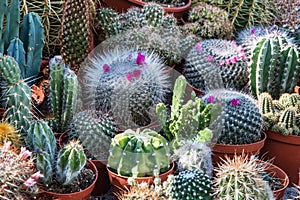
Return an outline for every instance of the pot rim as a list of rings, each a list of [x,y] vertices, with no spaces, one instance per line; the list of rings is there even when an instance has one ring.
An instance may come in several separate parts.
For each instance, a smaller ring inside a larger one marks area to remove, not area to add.
[[[266,132],[267,134],[267,138],[272,140],[279,141],[283,143],[292,144],[292,145],[296,145],[300,146],[300,136],[292,135],[282,135],[282,134],[271,130],[267,130]]]

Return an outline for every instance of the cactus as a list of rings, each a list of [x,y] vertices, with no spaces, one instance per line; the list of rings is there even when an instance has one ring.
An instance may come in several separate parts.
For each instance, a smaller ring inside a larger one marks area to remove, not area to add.
[[[258,43],[257,42],[253,50],[251,60],[250,85],[251,93],[256,97],[263,92],[268,92],[274,99],[278,99],[280,95],[286,92],[291,93],[294,89],[298,80],[298,76],[300,69],[299,53],[296,46],[288,42],[285,37],[275,32],[275,33],[264,36],[266,37],[261,37]]]
[[[77,138],[88,151],[91,154],[98,160],[107,160],[109,151],[109,147],[112,139],[116,134],[116,125],[109,113],[102,113],[101,111],[85,110],[75,114],[72,119],[71,124],[71,132],[70,134]]]
[[[163,21],[164,9],[159,4],[153,3],[148,3],[142,7],[142,13],[147,24],[148,24],[155,27],[161,26]]]
[[[56,124],[54,129],[58,131],[63,132],[68,128],[70,120],[75,111],[76,107],[79,90],[79,85],[76,74],[66,66],[64,62],[62,61],[60,56],[57,56],[50,60],[50,103],[52,111],[56,120]]]
[[[170,151],[167,140],[156,132],[152,130],[148,129],[134,131],[129,129],[124,132],[115,136],[112,141],[109,152],[110,152],[108,159],[108,166],[119,175],[128,176],[135,178],[138,177],[153,176],[158,177],[159,174],[167,171],[170,167]]]
[[[163,5],[167,7],[180,7],[185,5],[186,3],[185,1],[179,0],[153,0],[155,1],[151,0],[145,0],[145,2],[154,2],[158,4]]]
[[[286,109],[281,113],[278,123],[273,126],[272,129],[273,131],[282,133],[284,135],[300,135],[300,132],[299,127],[296,126],[296,117],[297,113],[295,109],[296,108],[290,107]]]
[[[31,156],[31,152],[30,152],[23,147],[22,146],[21,151],[18,155],[11,147],[11,142],[7,142],[2,146],[0,148],[0,161],[1,159],[0,166],[0,199],[8,200],[15,199],[28,199],[31,195],[32,199],[34,195],[39,191],[35,184],[31,187],[27,187],[26,183],[30,178],[32,181],[35,172],[33,160],[28,158]],[[36,183],[37,179],[32,183]]]
[[[120,25],[120,23],[118,20],[118,13],[114,10],[110,8],[102,8],[98,10],[97,11],[97,15],[98,25],[103,32],[105,33],[106,37],[107,38],[117,34],[121,31],[118,29]],[[126,24],[125,26],[127,26]]]
[[[264,181],[262,175],[259,173],[264,171],[264,166],[259,166],[255,159],[250,159],[244,155],[239,156],[235,155],[232,159],[226,158],[223,163],[220,163],[216,169],[216,177],[214,181],[216,198],[229,200],[233,199],[240,200],[256,199],[263,200],[274,200],[273,194],[269,186],[267,181]]]
[[[67,145],[66,145],[58,152],[56,166],[56,178],[58,182],[64,185],[66,185],[71,184],[73,180],[77,177],[85,165],[86,161],[86,157],[83,148],[79,143],[78,141],[76,142],[71,142]]]
[[[231,39],[233,31],[233,26],[230,21],[228,17],[229,17],[228,13],[224,10],[216,6],[211,5],[203,2],[201,2],[192,7],[193,8],[189,11],[189,15],[188,22],[183,27],[185,32],[194,34],[202,38],[216,38]]]
[[[223,122],[218,125],[222,127],[220,134],[215,134],[213,140],[217,140],[217,143],[234,145],[237,144],[248,144],[260,141],[261,139],[261,132],[263,123],[263,119],[258,106],[253,98],[248,95],[242,93],[229,90],[217,89],[209,92],[203,97],[204,103],[212,103],[217,102],[221,103],[222,107],[222,112],[215,121],[221,120]]]
[[[247,84],[249,75],[248,70],[248,63],[245,57],[242,46],[238,46],[235,41],[230,41],[218,39],[211,39],[209,40],[205,40],[202,42],[198,42],[191,50],[188,55],[186,59],[186,63],[184,69],[184,74],[188,81],[195,87],[202,90],[209,89],[215,89],[225,87],[232,87],[238,89],[242,89]]]
[[[213,196],[212,181],[211,181],[209,176],[202,172],[197,170],[186,170],[181,172],[180,171],[179,175],[175,176],[173,181],[172,182],[171,187],[171,191],[172,199],[178,200],[185,199],[199,199],[212,200]]]
[[[2,122],[0,122],[0,146],[2,146],[8,141],[12,142],[12,147],[17,150],[19,150],[21,146],[22,142],[19,134],[18,133],[18,132],[13,125],[9,123],[2,120]]]
[[[77,74],[81,64],[87,57],[89,52],[94,48],[91,22],[90,3],[93,1],[85,0],[66,0],[63,9],[62,26],[60,36],[61,50],[61,54],[65,63],[67,63],[73,71]]]
[[[137,51],[132,48],[126,49],[121,49],[117,48],[103,55],[98,55],[90,61],[92,64],[85,66],[80,74],[80,83],[84,83],[81,90],[82,92],[83,104],[89,108],[94,105],[97,110],[99,109],[107,112],[111,110],[117,124],[121,125],[120,128],[125,129],[129,127],[144,126],[151,122],[151,109],[156,104],[163,101],[168,88],[168,80],[169,75],[164,72],[164,66],[159,58],[154,53],[141,52]]]

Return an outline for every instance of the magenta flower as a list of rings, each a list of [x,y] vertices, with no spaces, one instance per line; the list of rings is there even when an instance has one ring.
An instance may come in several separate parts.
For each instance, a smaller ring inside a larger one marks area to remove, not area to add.
[[[237,58],[236,56],[235,56],[231,58],[231,62],[234,63],[236,63],[238,59]]]
[[[133,71],[133,75],[135,78],[139,78],[142,72],[141,70],[135,70]]]
[[[227,65],[229,65],[233,62],[231,61],[233,60],[229,59],[226,61]]]
[[[36,181],[32,178],[31,177],[27,179],[23,184],[25,187],[27,189],[35,185],[36,183]]]
[[[238,55],[239,58],[243,60],[245,57],[245,53],[242,53]]]
[[[232,99],[231,102],[231,104],[233,107],[241,105],[241,101],[237,99]]]
[[[126,75],[126,77],[128,81],[132,81],[132,77],[133,79],[132,74],[131,71],[130,73],[129,71]]]
[[[108,64],[104,64],[103,67],[104,72],[109,72],[110,70],[110,66]]]
[[[209,96],[207,99],[210,103],[214,103],[215,101],[215,97],[214,96]]]
[[[196,51],[199,53],[201,53],[202,49],[201,44],[199,41],[195,46],[196,47]]]
[[[39,172],[41,171],[39,171],[31,175],[31,178],[35,180],[36,181],[38,181],[40,177],[41,178],[45,176]]]
[[[33,153],[28,150],[26,150],[26,147],[21,147],[21,151],[19,155],[18,156],[19,160],[25,160],[32,155],[32,154]]]
[[[213,56],[209,55],[207,58],[209,62],[212,62],[213,60]]]
[[[255,34],[257,30],[258,29],[254,28],[251,30],[251,34]]]
[[[4,151],[7,151],[12,149],[11,144],[13,143],[10,141],[6,142],[5,142],[2,148]]]
[[[231,40],[229,43],[233,45],[236,45],[236,41],[235,40]]]
[[[142,65],[145,64],[145,56],[139,52],[137,58],[136,57],[136,62],[138,65]]]

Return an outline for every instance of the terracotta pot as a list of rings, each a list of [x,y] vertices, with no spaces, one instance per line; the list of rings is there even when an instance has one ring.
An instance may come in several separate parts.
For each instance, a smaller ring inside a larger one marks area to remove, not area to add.
[[[120,12],[124,12],[125,11],[129,8],[134,6],[137,7],[142,7],[148,2],[145,2],[141,0],[103,0],[104,3],[116,10]],[[180,19],[189,8],[190,8],[192,0],[185,0],[183,1],[187,4],[185,6],[179,7],[175,7],[171,8],[167,7],[163,7],[166,13],[173,14],[176,18]]]
[[[267,133],[267,138],[264,146],[261,151],[261,155],[265,158],[270,160],[274,158],[273,163],[282,169],[286,172],[289,178],[291,187],[294,184],[298,184],[299,173],[300,165],[300,136],[285,136],[279,133],[274,132],[269,130],[269,131],[265,132]]]
[[[264,145],[266,139],[266,135],[263,131],[262,133],[262,140],[259,141],[255,143],[250,144],[234,145],[219,144],[215,143],[211,143],[212,151],[212,161],[215,166],[219,163],[223,161],[221,160],[224,159],[226,154],[229,158],[233,158],[235,154],[236,155],[242,155],[243,151],[245,155],[250,155],[248,156],[254,155],[258,155],[261,149]]]
[[[91,160],[94,164],[96,167],[98,171],[98,178],[96,182],[95,186],[92,192],[92,195],[95,196],[99,196],[105,194],[109,189],[111,185],[109,180],[107,168],[106,169],[107,161],[105,160]]]
[[[66,130],[65,132],[61,133],[54,133],[55,137],[57,140],[58,145],[61,149],[69,140],[69,136],[68,134],[70,131],[70,129]]]
[[[107,167],[110,183],[112,184],[113,193],[115,197],[116,200],[117,198],[117,196],[120,192],[125,191],[130,188],[127,181],[129,177],[119,175],[113,172]],[[170,169],[166,172],[162,174],[159,176],[162,182],[166,181],[168,177],[168,175],[173,174],[174,164],[172,161]],[[148,184],[152,184],[154,180],[155,177],[153,176],[149,177],[143,177],[135,178],[136,182],[138,183],[147,182]]]
[[[95,186],[96,182],[98,178],[98,172],[96,167],[91,161],[87,160],[87,168],[91,169],[95,174],[95,179],[91,185],[87,188],[78,192],[71,193],[67,194],[61,194],[52,192],[44,191],[43,190],[43,194],[49,196],[47,197],[52,197],[52,199],[59,200],[88,200],[90,197],[91,193],[93,190]]]

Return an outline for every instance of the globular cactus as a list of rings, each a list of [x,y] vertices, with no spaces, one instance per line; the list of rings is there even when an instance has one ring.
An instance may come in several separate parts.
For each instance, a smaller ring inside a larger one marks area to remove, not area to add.
[[[70,65],[70,68],[77,74],[81,64],[87,57],[89,53],[94,47],[93,35],[92,30],[91,20],[90,5],[93,1],[85,0],[68,0],[64,2],[61,30],[60,34],[61,52],[62,57],[66,64]]]
[[[278,119],[279,116],[276,113],[276,105],[275,107],[273,101],[272,96],[267,93],[261,93],[258,98],[258,103],[261,114],[262,112],[263,118],[263,130],[267,130],[275,124]]]
[[[221,120],[220,127],[221,125],[221,131],[219,134],[215,134],[213,140],[217,140],[217,143],[234,145],[237,144],[248,144],[260,141],[261,139],[261,132],[263,123],[263,119],[258,106],[255,100],[251,96],[241,93],[230,90],[220,89],[209,91],[203,98],[204,102],[209,103],[220,103],[222,106],[222,112],[215,121]]]
[[[72,70],[68,68],[62,60],[60,56],[56,56],[50,60],[50,99],[50,106],[56,120],[56,124],[53,128],[57,131],[64,132],[68,128],[71,118],[75,111],[77,104],[77,99],[79,91],[79,85],[76,74]]]
[[[8,141],[12,142],[12,147],[17,150],[20,149],[22,142],[21,138],[18,132],[13,125],[9,123],[2,120],[2,122],[0,122],[0,146],[2,146],[4,145],[6,141]]]
[[[286,93],[291,93],[296,85],[298,80],[298,75],[300,71],[299,51],[297,48],[297,46],[291,43],[284,37],[276,32],[273,33],[260,38],[256,44],[251,55],[251,59],[250,80],[250,87],[252,94],[256,97],[263,92],[268,92],[274,99],[278,99],[281,94]]]
[[[162,25],[163,21],[164,10],[163,7],[158,4],[154,3],[146,3],[148,4],[144,5],[141,12],[142,12],[144,19],[146,22],[146,24],[148,24],[152,26],[157,27]]]
[[[148,129],[134,131],[129,129],[124,132],[115,136],[112,141],[109,152],[110,152],[108,159],[108,167],[120,175],[133,177],[134,178],[138,177],[153,176],[158,177],[160,173],[166,172],[170,167],[170,149],[167,140],[162,136],[155,131]]]
[[[231,39],[233,31],[233,26],[230,21],[228,13],[224,10],[216,6],[211,5],[204,2],[201,2],[192,7],[189,13],[188,23],[183,26],[184,31],[188,33],[194,34],[201,38],[216,38]]]
[[[239,156],[234,156],[232,159],[226,158],[223,163],[220,163],[216,169],[216,176],[214,180],[215,192],[216,198],[219,199],[229,200],[233,199],[240,200],[248,200],[252,199],[259,200],[274,200],[273,194],[269,186],[267,181],[264,181],[261,174],[264,170],[264,166],[259,166],[255,159],[250,159],[244,155]]]
[[[35,177],[35,171],[33,159],[30,159],[31,153],[24,147],[21,148],[21,151],[18,155],[11,147],[11,142],[7,142],[2,146],[0,148],[0,161],[1,159],[0,166],[0,199],[8,200],[17,199],[27,199],[31,195],[32,199],[34,195],[38,192],[38,188],[35,184],[37,181],[38,177]]]
[[[125,129],[129,127],[144,126],[151,122],[151,109],[158,103],[163,101],[167,91],[168,91],[168,80],[169,75],[165,73],[164,66],[159,58],[153,53],[143,52],[137,51],[133,48],[123,49],[116,48],[108,52],[104,55],[99,54],[90,60],[90,64],[84,67],[79,77],[81,86],[83,105],[89,108],[92,106],[105,112],[112,111],[112,114],[120,128]]]
[[[100,111],[90,110],[85,110],[75,114],[72,118],[71,125],[71,132],[70,134],[77,138],[88,151],[88,152],[98,160],[107,160],[109,152],[109,147],[112,139],[116,134],[116,125],[113,119],[109,113],[104,113]]]
[[[197,88],[202,90],[209,89],[214,89],[226,87],[230,87],[235,88],[239,90],[243,88],[247,84],[249,77],[248,67],[248,63],[245,57],[245,54],[242,46],[238,46],[235,41],[230,41],[219,39],[208,39],[198,43],[192,48],[187,56],[185,65],[184,70],[184,74],[190,84]]]
[[[73,141],[66,145],[58,152],[57,159],[55,166],[56,172],[56,178],[58,182],[64,185],[66,185],[71,184],[78,175],[85,165],[86,163],[86,156],[84,152],[83,148],[79,143],[78,141]]]
[[[172,199],[178,200],[187,199],[199,199],[212,200],[213,198],[213,193],[212,182],[209,176],[202,172],[197,170],[186,170],[181,172],[180,171],[179,175],[175,176],[171,184],[171,195]]]

